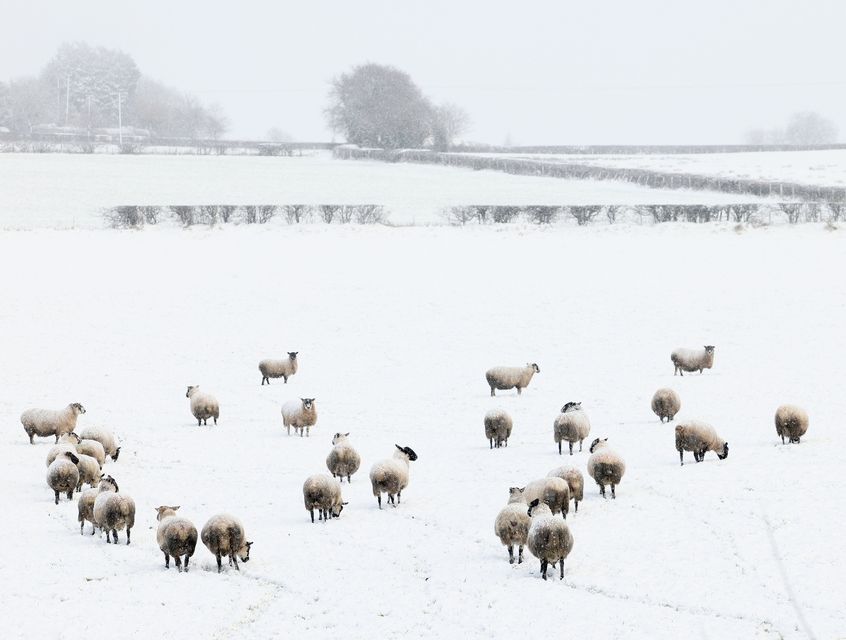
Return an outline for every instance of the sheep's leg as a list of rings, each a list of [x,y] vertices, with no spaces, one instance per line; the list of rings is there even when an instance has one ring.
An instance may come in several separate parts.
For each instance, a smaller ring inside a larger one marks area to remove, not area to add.
[[[512,564],[514,563],[514,560],[513,545],[509,545],[508,547],[509,559],[509,563]]]
[[[55,491],[55,504],[58,505],[59,501],[59,491]]]
[[[84,531],[84,520],[81,520],[80,525],[80,534],[83,535]]]
[[[68,491],[66,495],[67,495],[68,500],[72,500],[73,498],[74,489],[72,487],[72,489]]]
[[[214,418],[214,425],[217,425],[218,419],[218,418],[216,415]]]
[[[685,465],[684,464],[683,457],[683,450],[681,449],[679,449],[679,453],[681,466]]]
[[[493,450],[493,439],[489,439],[489,449]]]
[[[613,484],[611,484],[611,494],[613,499],[617,498],[616,497],[615,492],[615,485]]]
[[[310,437],[310,426],[306,427],[306,436],[309,437]]]
[[[569,442],[569,454],[572,455],[573,455],[573,442]]]
[[[57,445],[59,437],[58,433],[56,434],[55,435],[55,442]]]
[[[314,510],[312,509],[308,510],[310,511],[311,518],[311,522],[314,523]]]
[[[222,561],[220,551],[216,552],[216,559],[218,571],[219,574],[222,570]]]
[[[129,545],[130,543],[130,533],[131,529],[128,527],[126,531],[127,540],[126,544]]]
[[[177,568],[178,572],[182,572],[182,566],[181,557],[177,555],[175,557],[174,555],[175,564]]]
[[[559,558],[560,574],[560,579],[563,580],[564,578],[564,571],[563,558]]]
[[[523,549],[524,549],[523,545],[519,545],[518,560],[518,564],[522,563],[523,561]]]
[[[492,385],[491,388],[491,394],[490,392],[491,397],[495,397],[495,389]]]
[[[397,494],[397,503],[400,503],[401,501],[401,492],[400,490]]]
[[[377,497],[377,499],[380,511],[382,508],[381,492]]]
[[[285,425],[287,426],[287,430],[289,437],[291,434],[291,429],[290,425]]]
[[[113,540],[114,544],[117,544],[118,542],[118,534],[116,529],[113,529],[112,532],[113,536]]]
[[[189,561],[190,559],[190,555],[186,555],[185,557],[184,566],[184,571],[187,572],[188,572]]]
[[[92,522],[92,530],[91,535],[94,535],[96,531],[96,528],[94,524]]]
[[[547,573],[548,561],[544,559],[543,558],[540,562],[542,576],[544,580],[547,580]]]
[[[558,452],[560,456],[562,454],[562,450],[561,441],[559,441],[558,444]]]
[[[604,485],[603,484],[599,484],[600,492],[603,498],[605,498],[606,497]]]
[[[580,440],[579,443],[579,452],[582,452],[583,442],[583,440]]]
[[[517,389],[518,396],[520,396],[522,393],[522,388],[518,386]]]
[[[232,561],[234,566],[236,570],[240,571],[240,567],[239,567],[237,559],[237,555],[233,552],[230,556],[230,560]]]
[[[287,381],[288,377],[284,375],[283,374],[284,384],[287,384]]]
[[[579,501],[577,500],[574,501],[575,505],[575,511],[577,514],[578,510]]]
[[[782,444],[785,444],[785,440],[784,435],[781,436],[782,442]]]
[[[165,560],[165,565],[166,569],[169,569],[169,565],[170,557],[168,553],[164,552]]]

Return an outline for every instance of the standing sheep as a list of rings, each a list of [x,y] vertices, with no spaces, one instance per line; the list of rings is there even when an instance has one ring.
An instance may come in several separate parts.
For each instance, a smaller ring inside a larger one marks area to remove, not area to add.
[[[556,418],[554,422],[554,440],[558,445],[558,451],[560,456],[562,452],[561,441],[568,441],[569,445],[569,453],[573,456],[573,446],[575,442],[579,442],[579,450],[581,453],[584,439],[589,435],[591,426],[588,416],[581,407],[581,402],[567,402],[562,408],[560,413]]]
[[[85,440],[94,440],[100,443],[104,449],[104,453],[110,457],[113,461],[117,461],[118,457],[120,453],[121,447],[117,445],[117,440],[111,430],[101,426],[89,426],[80,431],[80,437]]]
[[[57,410],[39,409],[35,408],[24,411],[21,415],[20,420],[32,445],[34,436],[45,437],[54,436],[57,444],[60,436],[75,431],[78,416],[87,412],[80,403],[72,403],[63,409]]]
[[[106,542],[110,544],[109,533],[111,533],[115,544],[119,541],[117,531],[126,528],[126,544],[129,545],[131,540],[131,529],[134,525],[136,510],[134,500],[128,495],[119,493],[119,489],[115,480],[110,476],[105,476],[98,486],[99,492],[95,499],[93,512],[94,516],[94,524],[106,533]]]
[[[200,535],[203,543],[216,558],[219,574],[222,570],[222,556],[229,556],[229,566],[234,566],[236,570],[240,570],[238,563],[238,559],[245,563],[249,561],[252,542],[247,541],[244,528],[239,520],[228,514],[221,514],[211,517],[203,527]]]
[[[560,568],[560,580],[564,578],[564,567],[563,562],[573,548],[574,540],[564,519],[553,515],[548,505],[536,499],[529,503],[529,507],[527,512],[531,519],[527,540],[528,547],[531,553],[540,560],[540,568],[543,579],[547,580],[547,569],[549,563],[558,563]]]
[[[183,564],[181,559],[184,555],[184,571],[187,572],[190,558],[194,553],[198,537],[197,529],[188,519],[175,515],[180,506],[160,506],[156,508],[158,524],[156,536],[158,545],[165,557],[165,568],[169,568],[170,557],[174,556],[175,564],[179,572],[183,572]]]
[[[681,465],[685,464],[683,458],[684,451],[692,451],[696,462],[702,462],[706,451],[714,451],[721,461],[728,456],[729,448],[728,443],[719,437],[712,425],[696,420],[691,420],[676,426],[675,431],[676,448],[679,453]]]
[[[80,534],[83,535],[84,523],[87,521],[92,524],[92,530],[91,534],[94,535],[96,528],[93,512],[96,498],[99,493],[99,487],[84,490],[78,499],[78,520],[80,524]]]
[[[103,446],[99,441],[90,439],[82,439],[76,446],[77,453],[95,458],[101,467],[105,462],[105,458],[106,454]]]
[[[703,369],[710,369],[713,367],[715,347],[711,345],[705,345],[703,350],[679,348],[675,350],[671,353],[671,359],[674,365],[674,375],[678,374],[682,376],[684,371],[692,372],[698,370],[701,375]]]
[[[492,409],[485,414],[484,421],[485,433],[486,437],[489,441],[490,448],[499,448],[504,444],[507,448],[507,441],[511,434],[513,426],[512,418],[504,409]]]
[[[360,457],[357,451],[353,448],[348,439],[349,433],[342,434],[337,432],[332,439],[333,447],[327,457],[326,462],[327,466],[333,477],[340,477],[341,481],[347,476],[348,483],[351,482],[351,475],[359,469],[360,465]]]
[[[576,514],[578,511],[578,503],[583,500],[584,492],[584,476],[577,468],[569,466],[563,466],[552,470],[548,473],[548,477],[557,477],[567,482],[571,497],[574,501]]]
[[[76,465],[80,459],[72,452],[66,451],[59,454],[49,466],[47,470],[47,484],[54,490],[55,496],[55,504],[59,504],[59,499],[60,493],[65,493],[70,501],[73,497],[73,494],[79,482],[79,472]]]
[[[807,413],[800,407],[793,405],[781,405],[777,410],[775,417],[775,424],[777,433],[781,438],[784,445],[786,436],[789,443],[799,443],[801,437],[807,432],[809,424],[809,419]]]
[[[306,435],[310,435],[310,427],[316,425],[317,413],[315,398],[300,398],[302,399],[289,401],[282,405],[281,412],[283,419],[283,426],[287,427],[288,435],[291,436],[291,427],[303,437],[303,429]]]
[[[539,372],[539,366],[535,363],[527,363],[526,367],[509,367],[501,366],[492,368],[487,371],[485,375],[489,386],[491,396],[495,397],[495,390],[507,390],[516,387],[518,395],[521,395],[522,389],[528,386],[534,374]]]
[[[652,411],[657,415],[662,423],[666,420],[668,422],[673,420],[675,415],[679,412],[681,405],[680,397],[674,390],[667,388],[660,388],[655,393],[652,399],[651,404]]]
[[[273,359],[266,359],[261,361],[258,366],[262,376],[262,387],[265,383],[270,384],[270,378],[284,378],[284,383],[287,384],[287,380],[297,372],[298,366],[297,356],[298,352],[287,352],[288,358],[279,360]]]
[[[63,441],[52,446],[48,452],[46,459],[46,466],[49,467],[57,457],[65,453],[65,452],[78,453],[76,445],[69,441]]]
[[[531,520],[527,512],[527,505],[524,494],[524,489],[512,486],[509,490],[509,498],[508,503],[498,514],[495,521],[495,533],[499,538],[502,544],[507,547],[509,555],[509,563],[514,564],[514,545],[518,545],[518,564],[523,562],[523,550],[526,543]]]
[[[616,499],[615,488],[620,483],[625,472],[625,463],[621,456],[607,446],[607,438],[603,439],[596,438],[590,446],[591,455],[587,463],[587,469],[589,474],[599,486],[601,495],[605,498],[605,485],[610,485],[612,498]]]
[[[548,504],[553,515],[561,512],[565,520],[569,510],[570,494],[569,487],[566,481],[558,477],[548,477],[543,478],[532,481],[527,484],[523,491],[524,498],[529,503],[536,499]]]
[[[418,459],[417,454],[409,447],[401,447],[395,444],[396,449],[392,458],[383,460],[373,465],[370,472],[373,495],[377,498],[379,508],[382,508],[381,493],[387,493],[389,502],[395,506],[401,501],[401,491],[409,485],[409,463]],[[396,496],[396,503],[393,497]]]
[[[318,510],[319,515],[318,519],[327,522],[330,517],[338,518],[347,502],[342,501],[341,486],[339,482],[325,474],[316,474],[308,477],[303,486],[303,494],[305,509],[310,512],[312,524],[314,521],[314,509]]]
[[[199,390],[199,386],[187,386],[186,398],[190,399],[190,409],[193,415],[198,421],[198,426],[203,425],[207,425],[207,418],[213,418],[216,426],[219,416],[219,405],[217,400],[212,395]]]
[[[97,486],[101,480],[102,476],[101,468],[97,460],[91,456],[83,454],[77,454],[78,461],[77,466],[79,473],[79,480],[76,488],[78,492],[82,490],[82,484],[88,484],[92,488]]]

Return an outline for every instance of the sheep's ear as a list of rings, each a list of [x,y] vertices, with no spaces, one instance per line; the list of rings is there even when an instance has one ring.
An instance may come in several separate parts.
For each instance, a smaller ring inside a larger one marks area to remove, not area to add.
[[[608,441],[608,438],[604,438],[603,441],[606,442]]]
[[[252,541],[248,541],[245,543],[248,548],[250,548],[253,544],[253,542]]]
[[[346,438],[347,437],[350,435],[350,432],[348,432],[344,434]]]
[[[342,502],[342,505],[346,505],[349,503],[347,502]]]
[[[540,501],[538,500],[540,499],[534,499],[533,501],[529,503],[529,506],[530,508],[534,508],[538,506]]]
[[[175,511],[180,509],[180,506],[172,506],[171,509],[173,509]]]
[[[522,493],[524,492],[526,487],[522,487],[522,488],[517,489]]]
[[[404,452],[404,448],[397,444],[395,444],[395,447],[399,450]]]

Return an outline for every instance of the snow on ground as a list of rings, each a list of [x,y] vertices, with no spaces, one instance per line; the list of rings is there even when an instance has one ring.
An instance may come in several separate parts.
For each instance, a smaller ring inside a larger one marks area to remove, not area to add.
[[[326,152],[309,156],[289,158],[272,157],[21,154],[0,154],[0,228],[100,228],[103,223],[100,212],[105,207],[127,204],[385,204],[393,224],[442,224],[442,208],[465,204],[661,204],[751,202],[759,199],[715,192],[651,189],[621,182],[603,182],[511,175],[495,172],[417,164],[335,160]]]
[[[83,638],[103,632],[129,639],[158,631],[173,638],[362,637],[511,637],[538,632],[580,637],[653,638],[806,638],[800,614],[819,639],[841,637],[846,626],[842,588],[846,559],[837,547],[846,517],[839,445],[844,405],[840,372],[846,304],[841,272],[846,254],[842,234],[813,225],[734,232],[729,227],[677,225],[577,229],[453,228],[148,229],[138,232],[36,230],[0,233],[0,335],[4,335],[2,478],[6,491],[6,551],[0,560],[5,637]],[[628,464],[616,501],[601,499],[589,479],[580,512],[567,518],[576,541],[563,580],[541,581],[535,558],[510,566],[492,527],[509,491],[565,462],[584,470],[588,452],[559,457],[552,436],[552,419],[566,400],[582,401],[593,422],[592,437],[606,435]],[[119,461],[105,466],[137,504],[137,521],[130,547],[79,533],[75,503],[54,504],[44,478],[48,439],[29,446],[17,416],[29,406],[59,407],[75,400],[88,407],[79,425],[104,423],[115,429],[125,444]],[[155,506],[175,503],[198,527],[218,511],[238,514],[254,543],[251,562],[218,576],[211,553],[199,545],[187,575],[165,570],[155,542]],[[338,521],[312,525],[302,504],[301,485],[308,475],[323,471],[333,432],[348,430],[364,461],[343,495],[350,503]],[[683,398],[681,415],[712,421],[731,446],[729,458],[679,466],[671,424],[662,426],[648,408],[651,395],[660,386],[674,387]],[[379,511],[366,475],[373,462],[391,454],[395,442],[418,452],[400,507]],[[541,369],[521,398],[509,391],[491,399],[483,375],[488,366],[536,361]],[[284,435],[278,410],[283,400],[316,396],[320,418],[309,439]],[[776,406],[784,401],[803,404],[811,415],[811,429],[800,445],[782,446],[771,422]],[[717,344],[715,368],[700,375],[672,377],[671,348]],[[196,427],[184,396],[189,383],[217,394],[223,413],[218,427]],[[298,349],[301,371],[288,383],[261,387],[258,360]],[[489,451],[481,420],[491,407],[505,407],[516,421],[508,449]]]

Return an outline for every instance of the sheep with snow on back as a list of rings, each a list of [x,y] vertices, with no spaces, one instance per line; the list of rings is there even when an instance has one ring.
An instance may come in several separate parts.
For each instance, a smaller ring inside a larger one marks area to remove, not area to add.
[[[200,391],[199,385],[187,386],[186,398],[189,398],[190,409],[194,418],[198,420],[198,426],[207,424],[208,418],[213,418],[216,426],[219,416],[219,404],[215,397],[210,394]]]
[[[291,436],[291,427],[303,437],[304,430],[306,436],[310,435],[310,427],[315,425],[317,419],[316,398],[301,398],[298,400],[292,400],[284,403],[281,409],[281,413],[283,418],[283,426],[287,427],[288,435]]]
[[[265,383],[270,384],[270,378],[284,378],[285,385],[289,377],[293,376],[297,372],[298,366],[297,356],[298,352],[287,352],[287,359],[266,359],[261,361],[258,366],[262,376],[262,387]]]
[[[492,368],[487,371],[485,376],[489,386],[491,397],[495,396],[495,390],[507,390],[516,387],[518,395],[521,395],[522,389],[528,386],[534,374],[539,372],[539,366],[535,363],[528,363],[523,367],[511,367],[501,366]]]
[[[679,412],[681,405],[680,397],[674,390],[667,388],[660,388],[654,393],[651,403],[652,410],[659,418],[662,424],[666,418],[667,422],[674,420],[675,415]]]
[[[573,446],[575,442],[579,442],[579,451],[581,452],[584,439],[589,435],[591,426],[589,418],[581,406],[581,402],[567,402],[562,408],[560,413],[554,421],[554,440],[558,445],[559,456],[562,452],[561,442],[566,440],[569,444],[569,453],[573,456]]]
[[[79,459],[74,452],[66,451],[58,455],[48,468],[46,477],[48,486],[55,492],[55,504],[59,504],[59,499],[60,493],[65,493],[69,500],[72,499],[74,491],[79,483],[79,471],[76,465]]]
[[[105,458],[106,454],[103,446],[99,441],[90,439],[82,439],[76,446],[77,453],[95,458],[101,467],[105,462]]]
[[[188,571],[190,558],[194,553],[198,537],[197,529],[189,519],[175,515],[180,506],[163,506],[156,507],[158,525],[156,535],[158,545],[165,557],[165,567],[169,569],[169,560],[173,555],[178,572]],[[181,559],[184,555],[184,567]]]
[[[417,454],[409,447],[401,447],[395,444],[395,449],[393,458],[383,460],[373,465],[370,472],[370,477],[373,494],[377,498],[379,509],[383,508],[381,494],[385,492],[388,496],[388,501],[396,507],[401,500],[401,491],[407,487],[409,482],[409,463],[418,459]],[[396,495],[396,503],[394,497]]]
[[[106,542],[111,543],[109,536],[110,532],[116,545],[118,541],[118,531],[126,528],[126,544],[129,545],[131,540],[131,530],[134,526],[136,510],[134,500],[129,496],[120,492],[116,481],[110,476],[105,476],[98,486],[98,493],[95,499],[93,511],[94,517],[94,524],[106,533]]]
[[[548,505],[537,499],[533,499],[529,504],[527,513],[531,519],[527,540],[528,547],[531,553],[540,560],[540,568],[543,579],[547,580],[547,569],[549,563],[558,563],[560,567],[560,579],[564,578],[564,567],[563,562],[572,550],[574,544],[574,540],[564,519],[560,517],[553,515]]]
[[[81,492],[83,484],[88,484],[92,488],[97,486],[101,480],[102,476],[101,468],[97,460],[91,456],[77,453],[78,460],[77,465],[79,473],[79,478],[76,490]]]
[[[120,453],[121,447],[117,445],[117,440],[113,432],[105,427],[99,426],[89,426],[81,430],[79,434],[83,440],[93,440],[98,442],[102,445],[105,455],[108,455],[113,461],[117,461]]]
[[[615,487],[620,483],[625,472],[625,463],[622,457],[607,445],[607,438],[603,439],[596,438],[590,446],[591,455],[587,463],[587,469],[589,474],[599,486],[601,495],[605,498],[605,485],[610,485],[612,498],[616,498]]]
[[[702,349],[692,349],[678,348],[671,353],[671,359],[674,365],[674,375],[678,374],[682,376],[684,371],[692,372],[697,370],[701,374],[704,369],[710,369],[713,367],[715,347],[711,345],[707,345]]]
[[[50,466],[57,457],[65,452],[78,453],[77,444],[79,441],[79,437],[74,433],[62,435],[57,444],[53,445],[48,452],[46,459],[46,466]]]
[[[332,440],[333,447],[327,457],[326,462],[327,466],[333,477],[340,477],[342,482],[345,476],[350,483],[351,479],[351,475],[359,469],[360,465],[360,457],[349,441],[349,433],[336,433]]]
[[[692,451],[696,462],[702,462],[706,451],[714,451],[721,461],[728,456],[729,448],[728,443],[719,437],[712,425],[696,420],[690,420],[675,426],[675,440],[680,459],[681,465],[685,464],[683,459],[684,451]]]
[[[21,415],[20,420],[32,445],[34,436],[45,437],[54,436],[57,443],[60,436],[75,431],[78,416],[87,412],[80,403],[72,403],[63,409],[59,410],[39,409],[35,408],[24,411]]]
[[[303,493],[305,509],[310,512],[312,524],[314,521],[314,510],[317,509],[319,515],[318,519],[327,522],[330,517],[337,519],[347,503],[343,501],[341,493],[341,486],[339,482],[325,474],[316,474],[308,477],[303,486]]]
[[[531,503],[533,500],[538,499],[548,505],[553,514],[561,513],[565,519],[569,511],[570,494],[569,487],[566,481],[558,477],[546,477],[531,481],[526,486],[523,491],[524,497],[527,503]]]
[[[511,434],[513,426],[512,418],[504,409],[492,409],[485,414],[484,421],[485,433],[486,437],[489,441],[490,448],[500,448],[504,444],[507,448],[507,441]]]
[[[809,419],[807,413],[800,407],[793,405],[781,405],[777,410],[775,417],[775,423],[777,434],[781,439],[784,445],[786,436],[789,443],[799,443],[801,437],[807,432],[809,424]]]
[[[548,473],[548,477],[557,477],[567,482],[571,497],[574,501],[576,514],[578,511],[578,503],[583,500],[584,494],[584,477],[580,470],[574,467],[568,466],[563,466],[552,470]]]
[[[507,547],[509,555],[509,563],[514,564],[514,546],[518,544],[518,564],[523,562],[523,550],[526,543],[530,524],[530,518],[527,512],[527,505],[524,494],[524,489],[512,486],[509,490],[509,498],[508,503],[498,514],[495,521],[495,533],[499,538],[502,544]]]
[[[83,491],[78,499],[78,520],[80,524],[80,534],[83,534],[84,523],[88,520],[92,525],[91,535],[95,534],[96,526],[93,513],[95,500],[99,492],[99,487],[94,487]]]
[[[203,543],[216,558],[219,574],[222,570],[222,556],[229,556],[229,566],[234,566],[236,570],[240,570],[238,563],[239,557],[242,562],[249,562],[251,547],[253,543],[246,540],[244,527],[239,520],[229,514],[220,514],[211,517],[202,528],[201,539]]]

